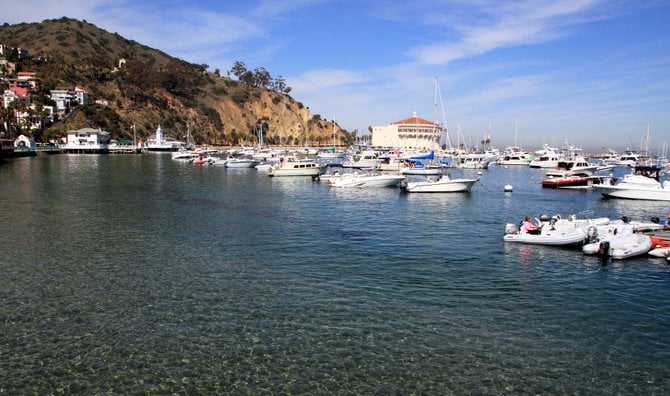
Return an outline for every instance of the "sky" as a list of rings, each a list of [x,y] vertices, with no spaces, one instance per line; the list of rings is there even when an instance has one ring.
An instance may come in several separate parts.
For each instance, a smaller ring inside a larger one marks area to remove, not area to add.
[[[582,146],[586,152],[648,148],[654,153],[665,154],[670,140],[670,2],[666,0],[544,0],[526,1],[474,0],[283,0],[212,1],[42,0],[25,0],[0,3],[0,23],[39,22],[64,16],[88,21],[103,29],[196,64],[206,64],[225,75],[238,60],[251,69],[264,68],[275,78],[282,77],[292,89],[290,95],[326,120],[334,120],[345,129],[367,135],[370,126],[385,125],[414,115],[447,125],[452,146],[461,143],[471,146],[488,137],[498,149],[515,143],[533,151],[545,144]]]

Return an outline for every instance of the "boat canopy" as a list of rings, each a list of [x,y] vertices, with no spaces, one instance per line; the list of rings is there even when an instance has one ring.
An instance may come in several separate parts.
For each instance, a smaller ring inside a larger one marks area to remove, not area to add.
[[[426,159],[433,160],[434,158],[434,151],[432,151],[428,154],[413,156],[411,156],[410,159]]]

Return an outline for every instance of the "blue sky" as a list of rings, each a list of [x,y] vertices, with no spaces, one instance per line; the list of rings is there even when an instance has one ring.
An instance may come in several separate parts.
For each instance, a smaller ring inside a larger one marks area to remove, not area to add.
[[[252,69],[263,66],[274,77],[284,76],[293,97],[327,120],[334,119],[344,128],[366,134],[369,126],[386,124],[411,116],[415,111],[423,118],[447,123],[453,144],[459,135],[466,144],[477,143],[489,133],[495,146],[502,148],[517,141],[527,149],[537,149],[544,143],[559,145],[570,143],[591,151],[603,151],[603,147],[641,149],[649,129],[651,149],[657,153],[670,142],[670,5],[669,1],[587,0],[559,1],[419,0],[410,1],[308,0],[271,1],[267,0],[229,1],[23,0],[1,5],[0,23],[38,22],[64,16],[85,20],[101,28],[197,64],[206,64],[224,74],[239,60]],[[435,76],[438,76],[441,105],[435,106]]]

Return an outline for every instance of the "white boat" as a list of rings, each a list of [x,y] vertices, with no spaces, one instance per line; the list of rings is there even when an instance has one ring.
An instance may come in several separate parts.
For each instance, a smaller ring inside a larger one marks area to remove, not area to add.
[[[654,247],[652,244],[652,249],[648,251],[648,255],[655,257],[660,257],[664,258],[666,257],[670,257],[670,247]]]
[[[331,148],[323,149],[319,150],[317,157],[323,159],[339,159],[344,158],[345,154],[343,151],[336,148],[336,125],[333,120],[333,144]]]
[[[504,149],[502,156],[498,158],[497,163],[500,165],[507,166],[511,165],[516,166],[528,166],[533,158],[533,155],[526,152],[518,146],[518,126],[515,122],[515,141],[513,146],[510,146]]]
[[[605,197],[641,200],[670,201],[670,181],[659,182],[659,176],[660,168],[656,167],[635,167],[633,172],[624,176],[619,182],[615,184],[594,186],[593,188]]]
[[[524,233],[516,224],[508,223],[505,228],[505,233],[503,240],[507,242],[556,246],[563,246],[584,243],[587,239],[587,231],[590,226],[597,226],[609,223],[609,218],[578,219],[573,215],[566,219],[562,218],[558,215],[551,217],[544,215],[533,220],[540,228],[540,232],[536,234],[528,233]]]
[[[268,175],[271,177],[296,176],[310,176],[314,178],[324,173],[327,167],[327,164],[320,164],[310,160],[300,160],[296,157],[292,156],[287,156],[289,157],[282,158],[277,166],[268,169]]]
[[[402,158],[397,155],[390,155],[383,157],[379,157],[379,161],[377,165],[377,170],[382,171],[394,172],[399,173],[401,169],[405,166],[406,159]]]
[[[567,228],[558,228],[552,229],[549,227],[542,227],[540,234],[520,233],[514,224],[508,224],[507,232],[502,239],[506,242],[514,242],[528,244],[533,244],[557,246],[562,246],[583,243],[587,236],[586,231],[583,227]],[[513,233],[510,225],[515,227]]]
[[[344,161],[342,166],[346,168],[371,169],[377,169],[380,161],[376,152],[367,150],[358,155],[354,155],[349,161]]]
[[[269,172],[269,170],[275,167],[276,167],[277,164],[269,163],[260,163],[255,166],[255,167],[258,171],[263,172]]]
[[[438,165],[431,165],[423,162],[420,160],[410,159],[406,161],[406,165],[400,168],[399,173],[403,175],[422,175],[426,176],[435,175],[440,175],[444,173],[442,166]]]
[[[591,176],[598,169],[598,165],[590,163],[583,157],[578,157],[571,159],[564,159],[559,161],[557,167],[554,168],[546,172],[547,176],[557,177],[574,176]]]
[[[391,187],[398,186],[405,178],[404,176],[375,173],[359,173],[355,173],[345,174],[335,177],[328,178],[329,185],[333,187],[350,188],[370,188]]]
[[[612,235],[595,242],[587,244],[583,247],[584,254],[593,254],[597,253],[601,255],[615,259],[624,259],[645,254],[650,251],[652,244],[651,239],[648,235],[630,232],[625,232]]]
[[[154,138],[148,138],[145,146],[148,151],[161,151],[174,152],[178,151],[183,148],[186,147],[186,143],[169,137],[165,137],[162,129],[159,124],[155,133]]]
[[[337,150],[334,146],[333,148],[323,149],[318,152],[317,157],[321,159],[340,159],[345,157],[345,153],[341,150]]]
[[[452,179],[449,175],[445,174],[440,177],[441,178],[435,179],[429,178],[423,181],[409,182],[401,186],[403,190],[409,193],[438,193],[461,192],[470,192],[471,188],[479,179]]]
[[[535,152],[535,158],[528,164],[532,168],[556,168],[558,164],[562,157],[560,152],[557,148],[553,148],[546,145],[542,149]]]
[[[532,156],[522,151],[518,151],[514,149],[521,150],[513,147],[508,149],[511,151],[505,151],[502,156],[498,159],[497,164],[504,166],[529,166]]]
[[[253,168],[261,162],[259,160],[251,158],[246,158],[232,157],[225,160],[224,166],[228,168]]]
[[[463,169],[488,169],[489,165],[491,161],[491,157],[487,154],[483,153],[471,153],[465,155],[460,158],[460,161],[457,166]]]
[[[171,157],[173,160],[190,161],[197,158],[201,155],[201,153],[196,151],[183,149],[179,149],[181,150],[176,151],[171,154]]]
[[[637,152],[627,149],[624,154],[619,157],[615,164],[619,166],[623,166],[634,167],[639,164],[641,159],[639,154]]]
[[[592,255],[600,253],[604,253],[601,249],[601,242],[607,242],[617,237],[630,235],[634,233],[634,229],[631,225],[623,223],[618,223],[616,224],[608,224],[600,226],[592,226],[587,229],[588,242],[582,247],[582,252],[588,255]]]

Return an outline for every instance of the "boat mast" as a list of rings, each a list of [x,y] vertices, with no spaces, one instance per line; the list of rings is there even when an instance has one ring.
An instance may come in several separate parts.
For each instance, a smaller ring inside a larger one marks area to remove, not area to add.
[[[443,121],[443,129],[445,132],[445,144],[449,151],[452,152],[453,148],[451,144],[450,139],[447,121],[442,97],[438,79],[438,75],[435,75],[435,98],[439,98]],[[437,112],[437,104],[435,107],[435,112]]]

